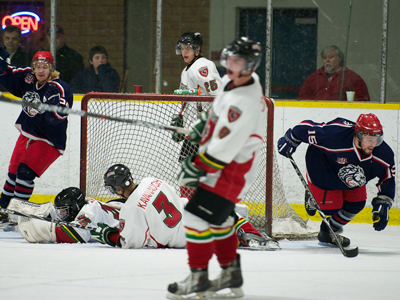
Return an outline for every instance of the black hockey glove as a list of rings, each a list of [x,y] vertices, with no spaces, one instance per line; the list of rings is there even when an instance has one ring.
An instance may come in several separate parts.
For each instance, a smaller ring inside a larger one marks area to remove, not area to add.
[[[4,60],[5,61],[10,55],[5,48],[4,44],[3,46],[0,46],[0,60]]]
[[[177,179],[180,186],[184,186],[188,187],[195,188],[198,186],[199,178],[206,175],[206,173],[204,170],[200,169],[195,166],[193,161],[195,156],[197,155],[194,154],[189,156],[181,163],[180,168]]]
[[[372,212],[373,226],[376,231],[380,231],[384,229],[387,225],[389,218],[389,210],[392,206],[393,200],[386,196],[378,196],[373,199],[372,202],[373,207]]]
[[[204,129],[208,119],[208,113],[203,111],[203,112],[200,113],[199,116],[198,120],[194,123],[192,127],[193,131],[189,134],[189,140],[193,143],[200,143],[201,137],[202,137],[202,133]]]
[[[6,71],[8,65],[6,61],[6,60],[10,55],[7,51],[4,46],[0,46],[0,72],[3,73]]]
[[[292,133],[292,129],[288,129],[284,136],[279,139],[278,142],[278,152],[282,155],[286,157],[287,157],[287,153],[292,154],[296,151],[297,147],[300,145],[301,141],[298,140],[293,137]]]
[[[172,126],[179,127],[183,127],[183,117],[178,115],[174,115],[172,118],[170,125]],[[185,134],[180,133],[176,132],[173,132],[172,134],[172,138],[175,142],[179,142],[183,140],[185,138]]]
[[[56,105],[58,105],[60,100],[60,90],[55,84],[51,83],[49,83],[48,86],[48,88],[44,96],[43,102],[47,104]]]
[[[117,245],[113,242],[109,240],[108,236],[110,233],[119,232],[119,230],[113,227],[111,227],[104,223],[97,223],[98,227],[97,229],[90,230],[90,231],[92,238],[103,244],[107,244],[113,247]]]

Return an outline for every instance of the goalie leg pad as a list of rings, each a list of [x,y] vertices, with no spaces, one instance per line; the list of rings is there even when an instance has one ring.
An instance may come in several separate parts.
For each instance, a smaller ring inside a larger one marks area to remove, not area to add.
[[[32,219],[21,217],[18,223],[18,230],[20,233],[28,242],[33,243],[52,242],[56,242],[55,224],[49,222],[36,219]]]
[[[216,225],[221,225],[229,216],[234,214],[235,203],[232,202],[216,194],[201,188],[198,188],[193,196],[184,209],[210,223]]]

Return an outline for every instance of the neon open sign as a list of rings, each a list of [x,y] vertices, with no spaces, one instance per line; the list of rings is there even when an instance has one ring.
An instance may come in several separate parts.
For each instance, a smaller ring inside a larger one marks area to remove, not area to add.
[[[11,15],[7,15],[3,17],[2,22],[1,20],[2,28],[4,29],[9,25],[18,26],[21,30],[21,34],[25,34],[31,31],[37,31],[38,29],[38,24],[40,21],[40,17],[36,14],[32,12],[26,11],[21,11],[23,12],[18,12]],[[8,22],[8,24],[5,23]]]

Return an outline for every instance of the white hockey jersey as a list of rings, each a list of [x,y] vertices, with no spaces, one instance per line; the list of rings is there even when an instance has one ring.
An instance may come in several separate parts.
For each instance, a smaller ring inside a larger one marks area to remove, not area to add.
[[[199,57],[189,68],[185,67],[182,72],[181,75],[180,89],[199,88],[203,95],[216,95],[221,87],[221,78],[214,63],[211,61],[203,57]]]
[[[96,227],[98,223],[104,223],[112,227],[118,227],[119,223],[119,211],[109,206],[105,203],[95,200],[91,198],[85,198],[89,202],[84,205],[72,223],[76,223],[84,226],[91,225],[92,227]],[[90,230],[83,229],[67,226],[60,226],[56,228],[56,237],[58,243],[66,243],[83,242],[96,241],[93,239],[91,239]]]
[[[200,144],[199,152],[201,160],[208,165],[219,170],[213,173],[207,173],[207,176],[200,179],[199,187],[204,188],[236,203],[241,200],[254,180],[256,173],[266,130],[266,121],[267,111],[257,73],[252,73],[254,82],[248,85],[224,89],[232,81],[225,75],[222,80],[222,91],[215,97]]]
[[[127,200],[120,211],[120,240],[122,248],[141,248],[145,246],[149,246],[158,248],[167,247],[180,248],[185,247],[186,243],[185,236],[185,229],[182,222],[184,207],[188,200],[177,195],[174,188],[162,180],[154,178],[144,178],[132,193]]]

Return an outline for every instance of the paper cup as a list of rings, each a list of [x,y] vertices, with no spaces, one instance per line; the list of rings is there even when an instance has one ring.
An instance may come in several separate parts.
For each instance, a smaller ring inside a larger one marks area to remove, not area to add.
[[[139,85],[135,85],[134,88],[134,92],[137,93],[142,93],[142,86]]]
[[[355,93],[354,91],[346,91],[347,101],[350,102],[354,101]]]

